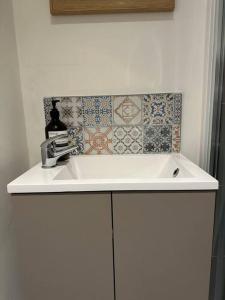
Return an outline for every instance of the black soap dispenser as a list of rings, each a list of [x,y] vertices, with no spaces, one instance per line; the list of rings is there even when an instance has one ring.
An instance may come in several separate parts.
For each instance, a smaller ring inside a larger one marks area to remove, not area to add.
[[[60,100],[52,100],[52,109],[50,112],[51,120],[47,126],[45,127],[45,131],[46,139],[59,135],[64,134],[68,134],[66,125],[61,121],[60,120],[60,115],[56,105],[59,101]],[[60,148],[58,150],[62,149],[64,147],[68,146],[68,138],[62,138],[64,139],[59,139],[55,142],[56,146],[56,148]],[[69,158],[69,154],[67,154],[58,159],[61,161],[67,160]]]

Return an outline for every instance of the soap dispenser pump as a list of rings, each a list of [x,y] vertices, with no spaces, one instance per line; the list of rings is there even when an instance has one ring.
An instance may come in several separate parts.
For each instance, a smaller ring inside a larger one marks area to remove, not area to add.
[[[57,108],[57,103],[61,101],[57,100],[54,100],[53,98],[52,103],[52,109],[50,112],[51,120],[47,126],[45,127],[45,131],[46,139],[59,135],[64,134],[68,134],[66,125],[60,120],[60,114],[58,109]],[[59,139],[55,142],[56,144],[56,148],[60,148],[68,146],[68,138],[62,138],[64,139]],[[65,160],[69,158],[69,155],[65,155],[59,160]]]

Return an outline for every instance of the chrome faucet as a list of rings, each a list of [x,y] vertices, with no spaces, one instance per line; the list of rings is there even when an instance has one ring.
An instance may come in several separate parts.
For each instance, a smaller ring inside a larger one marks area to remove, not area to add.
[[[48,139],[42,143],[40,147],[41,147],[42,167],[45,168],[51,168],[56,166],[57,162],[58,159],[64,155],[70,153],[74,151],[78,154],[78,148],[77,146],[73,146],[63,147],[62,151],[56,148],[56,144],[55,142],[59,139],[67,138],[68,137],[66,134],[62,134]]]

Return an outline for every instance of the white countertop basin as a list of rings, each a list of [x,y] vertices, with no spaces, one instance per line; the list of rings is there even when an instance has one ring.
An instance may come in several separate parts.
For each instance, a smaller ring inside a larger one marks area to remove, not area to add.
[[[40,163],[35,166],[15,180],[7,185],[8,193],[34,193],[67,192],[90,191],[138,190],[214,190],[218,189],[218,182],[213,178],[181,154],[144,154],[142,155],[92,155],[74,156],[67,162],[50,169],[43,169]],[[173,172],[179,167],[179,174],[175,179],[173,176]]]

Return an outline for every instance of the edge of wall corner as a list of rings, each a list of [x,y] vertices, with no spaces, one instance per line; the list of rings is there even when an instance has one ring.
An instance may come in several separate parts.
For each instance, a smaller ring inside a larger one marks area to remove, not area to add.
[[[203,91],[202,108],[203,113],[202,118],[201,146],[200,148],[199,161],[200,166],[209,173],[210,167],[211,144],[212,138],[212,131],[213,117],[214,101],[216,70],[216,64],[220,55],[221,45],[222,22],[223,20],[223,0],[207,0],[207,7],[206,28],[205,51],[204,68],[203,73],[204,71]]]

